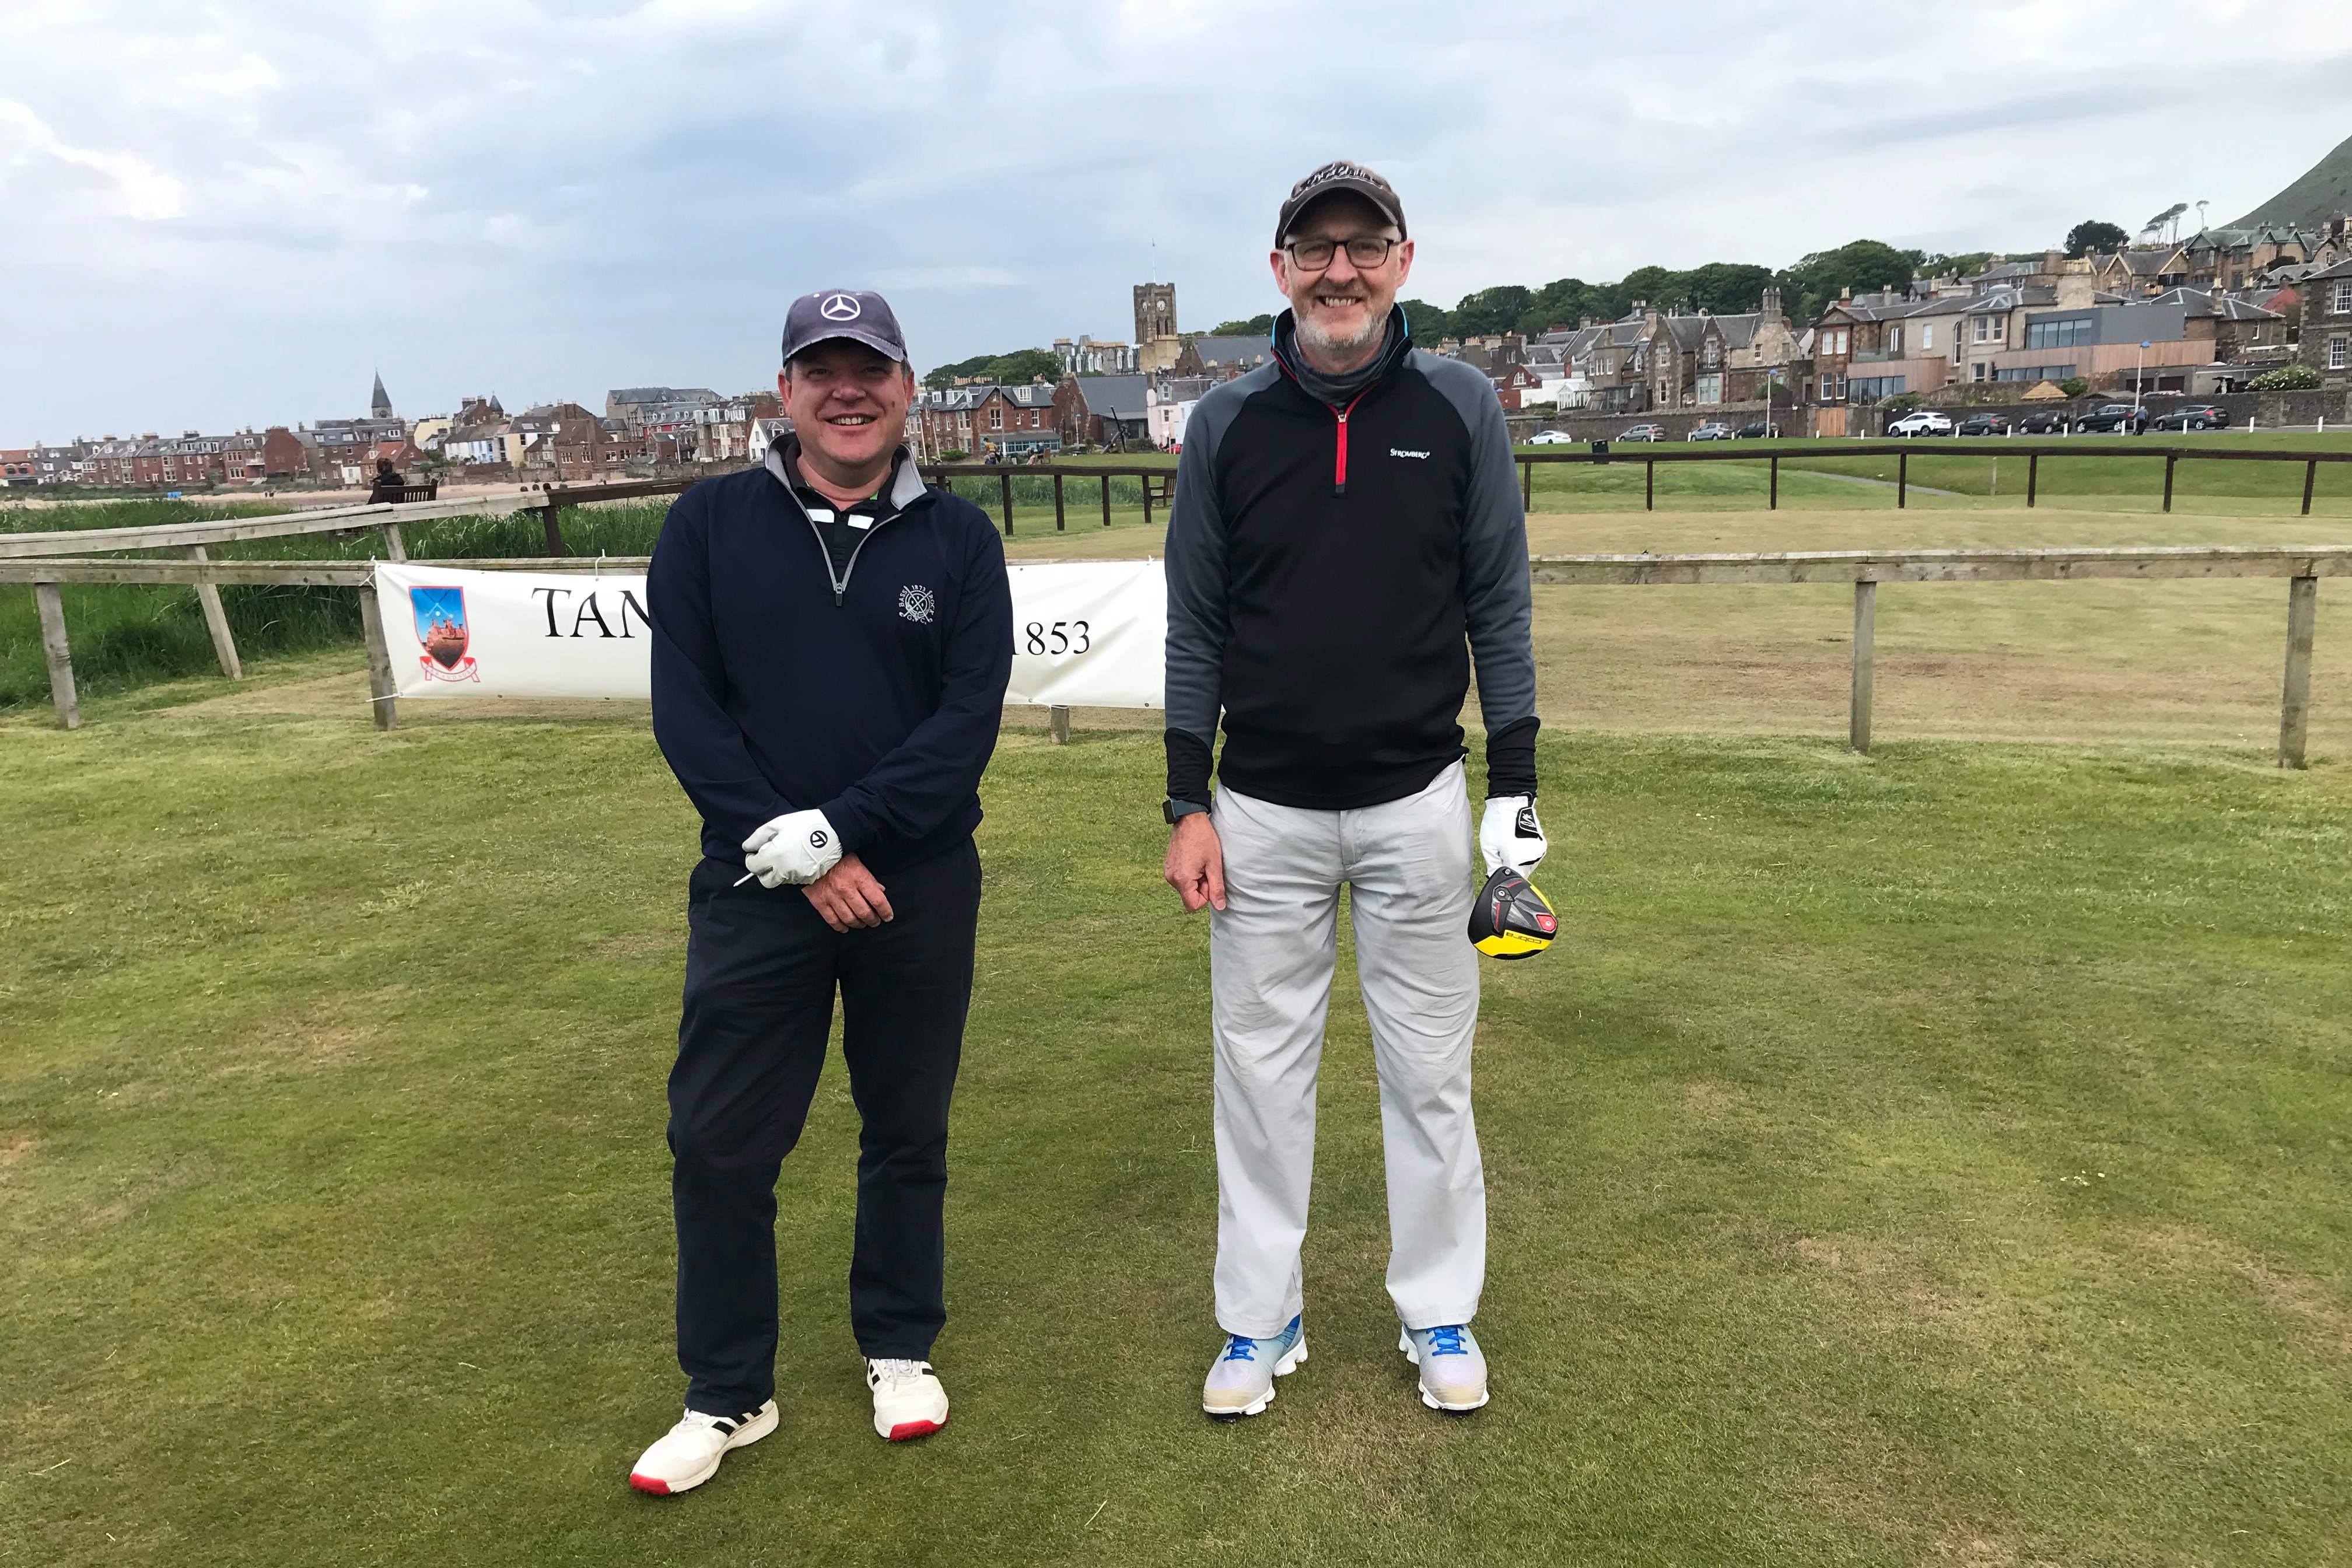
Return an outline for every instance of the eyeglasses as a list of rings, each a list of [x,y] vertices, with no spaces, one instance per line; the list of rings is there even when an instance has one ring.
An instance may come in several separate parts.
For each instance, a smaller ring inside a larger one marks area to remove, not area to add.
[[[1328,239],[1292,240],[1283,247],[1294,265],[1310,271],[1318,271],[1329,267],[1342,243]],[[1365,237],[1347,239],[1344,244],[1350,264],[1360,269],[1370,269],[1382,266],[1391,250],[1402,240],[1387,237]]]

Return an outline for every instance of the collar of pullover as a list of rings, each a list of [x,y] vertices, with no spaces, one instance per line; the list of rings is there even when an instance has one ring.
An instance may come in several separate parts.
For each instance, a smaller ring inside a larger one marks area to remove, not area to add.
[[[901,445],[894,455],[892,468],[879,493],[891,513],[904,509],[923,494],[927,487],[908,447]],[[771,446],[764,467],[781,483],[789,489],[814,490],[801,471],[801,445],[796,436],[789,436]]]
[[[1311,395],[1333,406],[1348,405],[1362,392],[1392,372],[1411,351],[1410,334],[1402,305],[1393,305],[1383,328],[1384,337],[1381,350],[1362,365],[1336,378],[1316,370],[1299,351],[1297,342],[1295,311],[1286,309],[1276,321],[1272,333],[1274,353],[1285,370]]]

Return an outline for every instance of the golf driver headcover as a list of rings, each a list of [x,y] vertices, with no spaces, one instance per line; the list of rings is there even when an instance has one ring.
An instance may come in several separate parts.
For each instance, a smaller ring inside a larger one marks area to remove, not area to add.
[[[1468,927],[1469,939],[1480,952],[1498,959],[1514,960],[1533,956],[1549,947],[1558,935],[1558,917],[1541,892],[1522,874],[1506,864],[1487,878],[1474,906]]]

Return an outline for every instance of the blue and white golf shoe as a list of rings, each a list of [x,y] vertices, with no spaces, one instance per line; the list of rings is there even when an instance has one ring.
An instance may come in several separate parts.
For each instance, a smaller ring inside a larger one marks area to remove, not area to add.
[[[1230,1420],[1262,1413],[1276,1396],[1274,1379],[1290,1373],[1307,1359],[1302,1316],[1295,1316],[1278,1335],[1265,1340],[1230,1334],[1225,1347],[1210,1368],[1203,1389],[1203,1410],[1213,1418]]]
[[[1489,1401],[1486,1363],[1467,1324],[1454,1324],[1402,1331],[1399,1348],[1419,1370],[1419,1389],[1423,1403],[1432,1409],[1458,1414],[1478,1409]]]

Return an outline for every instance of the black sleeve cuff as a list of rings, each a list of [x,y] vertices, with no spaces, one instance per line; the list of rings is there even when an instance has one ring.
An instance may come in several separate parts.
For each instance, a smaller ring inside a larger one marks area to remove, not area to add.
[[[1536,742],[1540,719],[1531,716],[1489,734],[1486,744],[1487,779],[1487,797],[1519,795],[1534,796],[1537,793]]]
[[[1210,742],[1188,731],[1170,728],[1165,733],[1167,765],[1167,793],[1170,799],[1207,805],[1210,799],[1210,784],[1213,763]]]

